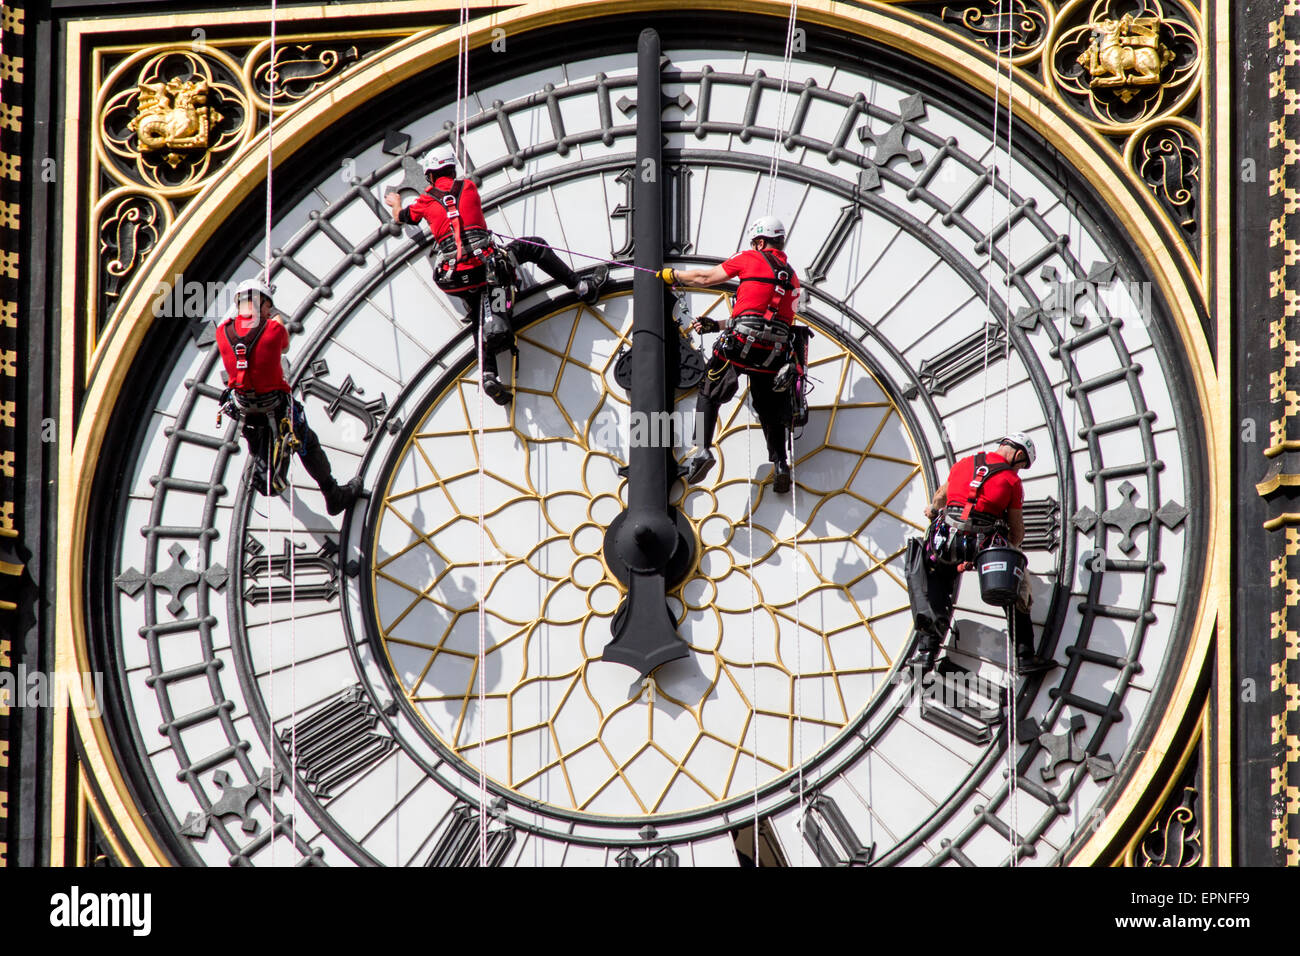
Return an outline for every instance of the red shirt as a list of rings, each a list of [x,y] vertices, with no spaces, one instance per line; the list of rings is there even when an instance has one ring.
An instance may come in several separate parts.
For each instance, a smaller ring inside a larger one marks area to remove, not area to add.
[[[281,356],[288,346],[288,332],[278,319],[272,316],[267,327],[255,344],[250,357],[249,368],[243,372],[243,388],[260,393],[276,391],[290,392],[290,388],[284,377],[281,362]],[[233,321],[236,335],[244,335],[251,331],[252,320],[241,316],[237,316],[222,323],[217,330],[216,339],[228,377],[233,382],[237,378],[236,357],[226,332]]]
[[[431,192],[435,188],[446,193],[451,193],[455,182],[453,178],[444,176],[437,179],[434,184],[403,211],[402,221],[414,225],[422,219],[428,221],[434,240],[438,241],[453,235],[452,221],[448,217],[441,197],[435,197]],[[478,191],[472,181],[465,180],[455,204],[460,214],[462,230],[472,228],[486,229],[486,224]]]
[[[1023,508],[1024,494],[1022,481],[1016,471],[1011,470],[998,473],[985,480],[979,492],[974,510],[1001,516],[1010,510]],[[957,461],[950,473],[947,484],[947,505],[964,507],[970,495],[970,483],[974,476],[975,455]],[[997,453],[989,452],[986,456],[986,465],[1005,463],[1006,459]]]
[[[743,280],[750,277],[773,279],[773,271],[762,253],[756,250],[745,250],[723,262],[722,267],[729,277],[739,277]],[[769,283],[741,281],[733,309],[733,316],[748,312],[766,313],[776,288]],[[781,299],[777,309],[777,317],[788,323],[793,322],[795,305],[800,284],[795,275],[791,287]],[[785,252],[776,250],[765,250],[782,263],[788,263]]]

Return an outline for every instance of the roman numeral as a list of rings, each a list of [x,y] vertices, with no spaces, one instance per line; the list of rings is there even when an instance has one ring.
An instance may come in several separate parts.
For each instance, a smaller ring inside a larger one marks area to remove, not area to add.
[[[665,255],[681,255],[693,249],[690,239],[690,182],[693,172],[688,166],[665,166],[665,204],[664,229]],[[611,257],[617,259],[628,258],[634,256],[635,214],[633,195],[636,171],[634,167],[626,167],[614,179],[624,187],[624,198],[609,215],[611,219],[622,220],[624,225],[624,241],[620,247],[611,251]]]
[[[1058,547],[1060,536],[1060,506],[1052,497],[1024,502],[1023,513],[1025,536],[1021,546],[1023,550],[1042,550],[1053,551]]]
[[[833,799],[819,792],[811,800],[805,809],[801,828],[807,841],[823,867],[867,866],[875,853],[875,843],[867,846],[862,843]]]
[[[245,543],[245,551],[250,557],[243,563],[246,577],[260,579],[263,583],[245,588],[244,601],[257,605],[270,602],[286,602],[290,600],[316,600],[333,601],[339,593],[338,545],[336,540],[328,537],[314,553],[293,553],[291,562],[291,543],[286,539],[283,543],[283,552],[279,556],[267,554],[261,542],[250,536]],[[289,583],[271,584],[272,578],[280,578]],[[306,545],[302,544],[295,547],[305,549]]]
[[[752,819],[749,823],[735,832],[733,837],[736,850],[741,866],[766,868],[771,867],[785,867],[789,866],[770,819],[762,819],[759,824],[758,859],[756,864],[753,857],[755,851],[754,828]]]
[[[950,671],[932,671],[923,678],[919,689],[920,693],[919,716],[926,722],[976,745],[987,744],[993,737],[1005,703],[1000,696],[988,697],[972,674],[964,668],[957,667]]]
[[[478,809],[462,801],[449,812],[442,825],[442,830],[433,849],[425,863],[425,867],[475,867],[480,865],[479,816]],[[508,853],[515,843],[517,832],[513,826],[489,824],[485,862],[487,866],[498,867],[503,864]]]
[[[999,324],[989,323],[985,328],[978,330],[956,344],[932,357],[922,361],[918,374],[922,387],[930,394],[942,396],[955,386],[981,372],[986,366],[1002,360],[1005,351],[1006,339],[1005,329]],[[908,400],[917,397],[920,389],[914,384],[904,389],[904,395]]]
[[[813,284],[825,278],[832,263],[839,252],[844,247],[853,228],[861,217],[861,208],[855,203],[842,206],[837,220],[809,267],[806,274],[807,284]]]
[[[296,766],[303,769],[303,779],[317,799],[328,800],[340,785],[358,775],[388,754],[396,744],[392,737],[374,731],[380,717],[372,703],[358,685],[343,692],[338,698],[322,707],[294,728],[285,728],[279,735],[282,746],[289,747],[296,741]]]
[[[353,382],[351,375],[347,376],[341,386],[333,386],[324,380],[329,371],[327,363],[323,359],[312,362],[307,373],[300,382],[303,394],[317,397],[326,403],[326,413],[331,422],[335,421],[341,410],[360,420],[367,427],[362,439],[367,441],[372,437],[386,413],[388,408],[385,396],[381,393],[378,398],[367,402],[360,398],[365,391]],[[400,420],[395,419],[386,425],[390,434],[396,434],[400,427]]]
[[[679,866],[679,855],[669,847],[665,846],[651,853],[643,860],[639,859],[632,848],[625,848],[616,859],[616,865],[620,868],[659,867],[671,867],[675,868]]]

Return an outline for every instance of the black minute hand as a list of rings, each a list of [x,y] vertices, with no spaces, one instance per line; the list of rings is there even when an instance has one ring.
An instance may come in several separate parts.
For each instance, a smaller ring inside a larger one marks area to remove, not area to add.
[[[677,516],[668,503],[671,451],[656,440],[658,428],[632,429],[632,435],[649,435],[649,440],[628,448],[628,508],[613,521],[606,532],[604,547],[607,562],[628,588],[628,594],[612,622],[613,639],[603,652],[603,660],[629,665],[644,676],[663,663],[686,656],[689,649],[676,631],[665,597],[676,569],[688,564],[693,535],[680,533]],[[658,423],[669,408],[673,392],[668,385],[665,343],[668,326],[664,285],[656,274],[663,257],[662,152],[660,40],[655,30],[643,30],[638,43],[637,147],[633,197],[635,264],[633,326],[632,331],[630,400],[634,422]],[[672,359],[676,358],[678,345],[674,336]]]

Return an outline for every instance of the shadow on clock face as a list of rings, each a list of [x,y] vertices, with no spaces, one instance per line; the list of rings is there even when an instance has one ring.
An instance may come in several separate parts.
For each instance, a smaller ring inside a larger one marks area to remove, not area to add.
[[[479,401],[476,367],[468,369],[432,400],[398,460],[374,530],[375,622],[406,700],[441,747],[525,797],[599,815],[679,812],[734,798],[785,773],[835,739],[868,705],[911,636],[901,569],[904,540],[926,494],[916,445],[894,401],[861,361],[827,332],[816,336],[809,366],[817,384],[810,421],[795,441],[795,495],[772,494],[762,436],[744,391],[723,412],[717,436],[718,466],[703,484],[671,491],[698,538],[697,563],[670,596],[670,608],[691,652],[642,682],[621,665],[600,660],[623,590],[602,560],[603,529],[626,505],[626,481],[619,476],[631,425],[626,394],[613,380],[612,367],[631,330],[626,297],[565,309],[521,331],[515,402],[504,408]],[[679,424],[692,421],[694,392],[681,392],[675,411]],[[690,443],[690,428],[678,428],[679,457]],[[486,666],[478,675],[480,625]]]

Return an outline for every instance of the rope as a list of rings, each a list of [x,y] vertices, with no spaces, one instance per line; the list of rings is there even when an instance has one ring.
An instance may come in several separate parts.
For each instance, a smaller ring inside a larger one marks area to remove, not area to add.
[[[995,47],[996,62],[991,157],[994,163],[990,168],[990,183],[996,196],[997,169],[996,158],[1000,112],[1001,69],[1003,36],[1002,0],[998,0],[996,18],[998,23]],[[987,425],[988,373],[989,352],[988,331],[989,323],[986,318],[983,322],[983,358],[980,438],[982,443],[987,443]],[[991,274],[994,264],[994,249],[995,201],[990,201],[988,262],[986,276],[985,315],[991,315]]]
[[[268,724],[268,755],[273,755],[276,749],[275,732],[275,669],[274,665],[275,643],[274,586],[271,576],[273,554],[272,545],[272,443],[278,439],[278,424],[268,416],[268,430],[266,451],[267,505],[267,565],[269,645],[268,653],[271,715]],[[275,119],[274,107],[276,70],[275,66],[278,6],[277,0],[271,0],[268,88],[267,164],[265,200],[263,279],[270,287],[272,254],[273,162],[273,143]],[[272,786],[268,794],[271,823],[271,866],[276,866],[276,812]],[[294,797],[296,809],[296,770],[291,763],[294,779]],[[270,774],[274,777],[274,759],[272,759]],[[290,604],[292,610],[293,594],[291,583]],[[292,394],[290,400],[290,415],[292,421]],[[291,561],[292,557],[292,542],[290,538]],[[295,726],[291,713],[291,727]],[[291,642],[293,637],[291,615]]]
[[[478,557],[477,578],[478,588],[477,637],[478,643],[477,678],[479,756],[478,764],[479,794],[478,833],[480,868],[487,865],[488,808],[486,773],[486,625],[484,602],[486,588],[485,525],[483,513],[485,509],[485,402],[484,395],[485,353],[483,327],[483,307],[488,302],[486,289],[478,302],[476,346],[479,388],[477,433],[478,447]],[[460,2],[457,58],[456,116],[454,130],[454,148],[460,170],[467,171],[467,156],[464,139],[468,118],[468,38],[469,6],[467,0]]]
[[[790,5],[783,58],[783,70],[780,88],[777,125],[774,131],[772,154],[769,170],[769,187],[767,201],[767,213],[772,215],[775,199],[775,192],[779,174],[779,163],[778,154],[786,113],[786,103],[797,16],[798,1],[794,0]]]
[[[271,573],[273,555],[272,543],[273,529],[271,514],[272,488],[271,443],[275,437],[272,417],[267,414],[266,459],[265,469],[266,473],[267,564],[268,620],[269,642],[268,646],[270,717],[268,724],[268,735],[267,752],[271,759],[272,785],[274,781],[275,723],[276,710],[275,697],[275,667],[274,663],[275,643],[274,589]],[[273,785],[268,791],[268,800],[271,823],[271,866],[276,866],[275,814],[274,789]]]
[[[1004,260],[1004,313],[1003,317],[1004,341],[1004,433],[1010,433],[1010,360],[1011,338],[1010,297],[1011,292],[1010,271],[1013,161],[1012,152],[1014,122],[1011,102],[1014,80],[1013,63],[1007,56],[1008,110],[1006,140],[1007,171],[1006,178],[1006,213],[1004,235],[1008,248]],[[1018,868],[1019,853],[1016,748],[1017,750],[1015,692],[1018,676],[1013,634],[1014,626],[1014,605],[1007,612],[1008,710],[1008,774],[1011,809],[1010,841],[1011,847],[1011,868]],[[1001,75],[1000,62],[1002,46],[999,40],[999,83]],[[999,19],[999,34],[1003,26]]]
[[[754,828],[754,868],[760,867],[759,844],[760,817],[759,812],[759,728],[756,633],[755,617],[757,608],[757,596],[753,573],[754,564],[753,523],[754,500],[752,475],[753,470],[752,441],[746,433],[748,479],[747,484],[748,571],[751,595],[750,627],[751,645],[751,686],[752,700],[754,789],[753,794]],[[749,414],[751,429],[755,418],[755,414],[751,406]]]
[[[630,263],[588,254],[543,242],[537,242],[530,239],[511,236],[493,229],[493,234],[498,238],[549,249],[592,260],[609,265],[625,267],[638,271],[658,275],[658,270],[637,266]]]
[[[459,13],[459,28],[457,62],[457,101],[455,133],[455,149],[461,170],[465,169],[467,157],[464,145],[464,135],[468,117],[468,34],[469,6],[466,0],[461,1]]]
[[[799,820],[801,832],[805,818],[804,769],[802,728],[802,653],[801,596],[799,573],[800,556],[799,547],[800,525],[798,515],[797,483],[794,479],[794,434],[792,425],[787,435],[788,455],[791,471],[792,514],[794,521],[793,544],[793,577],[795,593],[795,643],[796,653],[795,686],[796,755],[798,779]],[[800,840],[800,867],[805,865],[805,840]],[[800,388],[797,383],[791,388]]]
[[[477,355],[479,382],[479,399],[477,431],[478,443],[478,589],[479,597],[477,619],[478,657],[479,761],[479,846],[480,866],[485,868],[487,859],[487,814],[485,709],[486,689],[485,684],[486,654],[484,599],[486,588],[485,554],[484,550],[485,526],[483,513],[485,509],[484,436],[485,403],[483,387],[485,355],[484,337],[481,325],[482,317],[480,302],[479,328],[477,337]]]
[[[275,121],[274,102],[276,90],[275,85],[276,69],[275,65],[278,9],[277,0],[271,0],[271,10],[268,82],[269,88],[268,101],[267,154],[267,178],[265,212],[264,266],[263,273],[265,282],[270,285],[271,255],[272,205],[273,151],[273,141]]]
[[[291,846],[296,847],[296,820],[298,785],[296,737],[296,669],[297,665],[296,644],[296,584],[295,561],[295,522],[294,503],[296,488],[291,459],[289,470],[289,514],[288,537],[290,592],[291,696],[290,753],[292,803],[294,810],[290,817],[291,835]],[[293,396],[291,391],[289,399],[291,431],[293,426]]]
[[[1006,643],[1009,679],[1007,691],[1008,703],[1008,748],[1009,786],[1008,795],[1011,807],[1011,820],[1009,841],[1011,849],[1011,868],[1018,868],[1018,824],[1017,775],[1015,759],[1015,752],[1017,747],[1015,721],[1015,694],[1017,675],[1016,660],[1013,647],[1014,605],[1007,607],[1007,638]]]

